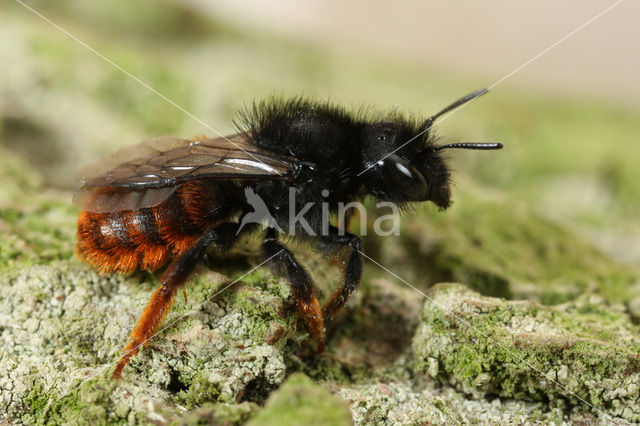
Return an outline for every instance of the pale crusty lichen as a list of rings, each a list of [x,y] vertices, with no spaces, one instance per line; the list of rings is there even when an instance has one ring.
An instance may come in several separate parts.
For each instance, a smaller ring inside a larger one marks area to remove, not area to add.
[[[461,424],[497,424],[501,423],[514,424],[560,424],[567,416],[558,408],[549,409],[545,404],[506,399],[496,398],[491,401],[483,399],[472,399],[448,386],[437,386],[433,383],[423,383],[418,386],[403,382],[391,382],[387,383],[375,382],[371,383],[336,387],[333,391],[340,397],[350,401],[354,419],[357,424],[434,424],[438,425]]]

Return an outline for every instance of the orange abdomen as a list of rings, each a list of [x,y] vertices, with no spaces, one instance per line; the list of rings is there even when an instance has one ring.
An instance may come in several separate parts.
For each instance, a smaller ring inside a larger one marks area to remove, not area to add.
[[[164,265],[171,256],[184,253],[207,229],[228,217],[232,212],[228,191],[220,191],[219,186],[203,181],[193,180],[180,185],[172,195],[161,203],[153,207],[132,210],[101,213],[85,211],[81,212],[78,223],[77,255],[102,272],[130,272],[136,270],[154,270]]]

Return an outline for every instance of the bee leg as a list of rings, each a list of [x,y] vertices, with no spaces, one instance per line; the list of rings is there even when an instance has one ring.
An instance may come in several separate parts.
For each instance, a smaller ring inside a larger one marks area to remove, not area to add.
[[[324,318],[331,318],[342,308],[350,296],[358,287],[361,279],[363,268],[363,256],[361,252],[362,244],[361,238],[353,234],[346,232],[342,235],[340,235],[338,228],[331,226],[329,235],[321,237],[319,245],[322,250],[331,251],[342,248],[351,247],[352,249],[346,269],[343,287],[337,290],[323,309]]]
[[[138,352],[141,346],[153,336],[162,320],[170,309],[176,292],[185,284],[187,279],[204,255],[208,246],[213,243],[223,250],[229,249],[237,237],[236,233],[239,225],[235,223],[222,223],[213,228],[206,233],[187,251],[174,259],[164,272],[160,280],[160,285],[151,297],[130,336],[128,345],[123,350],[124,354],[119,360],[113,374],[113,378],[118,378],[128,363]]]
[[[294,299],[296,303],[298,311],[306,325],[312,338],[316,342],[318,352],[324,351],[325,329],[324,322],[321,308],[317,298],[313,284],[309,275],[302,265],[296,260],[292,252],[287,249],[279,240],[277,230],[273,228],[268,228],[263,243],[262,249],[264,258],[272,258],[271,263],[276,266],[282,275],[286,275],[292,286]]]

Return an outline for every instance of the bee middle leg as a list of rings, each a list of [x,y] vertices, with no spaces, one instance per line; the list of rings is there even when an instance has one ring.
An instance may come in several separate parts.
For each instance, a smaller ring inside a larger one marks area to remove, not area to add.
[[[344,305],[350,296],[358,287],[361,280],[364,259],[361,252],[362,244],[361,238],[352,233],[346,232],[340,233],[338,227],[332,226],[329,229],[329,234],[321,237],[318,245],[320,250],[331,251],[351,247],[351,252],[347,266],[345,270],[344,285],[334,293],[323,309],[324,318],[331,319]]]
[[[268,228],[262,246],[263,256],[268,259],[271,258],[271,263],[276,266],[279,271],[288,278],[293,290],[293,295],[299,312],[309,331],[312,338],[316,343],[318,352],[324,351],[325,328],[322,310],[318,301],[312,281],[308,273],[304,268],[295,258],[292,252],[285,247],[279,240],[277,230],[273,228]]]
[[[139,318],[129,338],[129,342],[123,350],[124,354],[118,361],[116,368],[113,373],[113,378],[118,378],[130,361],[139,351],[141,346],[153,337],[161,322],[171,308],[176,292],[185,285],[187,280],[205,253],[209,245],[213,244],[223,251],[230,249],[239,236],[245,232],[238,232],[239,223],[226,222],[215,226],[208,231],[185,252],[174,259],[169,265],[160,279],[160,285],[152,295],[143,312]]]

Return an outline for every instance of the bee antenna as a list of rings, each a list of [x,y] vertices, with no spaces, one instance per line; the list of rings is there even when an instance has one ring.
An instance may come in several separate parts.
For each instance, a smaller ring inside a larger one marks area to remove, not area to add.
[[[428,130],[433,124],[435,120],[444,114],[472,100],[488,92],[488,88],[484,88],[473,92],[459,99],[426,120],[423,126],[424,130]]]
[[[431,151],[438,151],[438,150],[454,148],[459,149],[482,150],[496,150],[504,148],[502,143],[454,143],[452,144],[443,145],[434,147]]]

